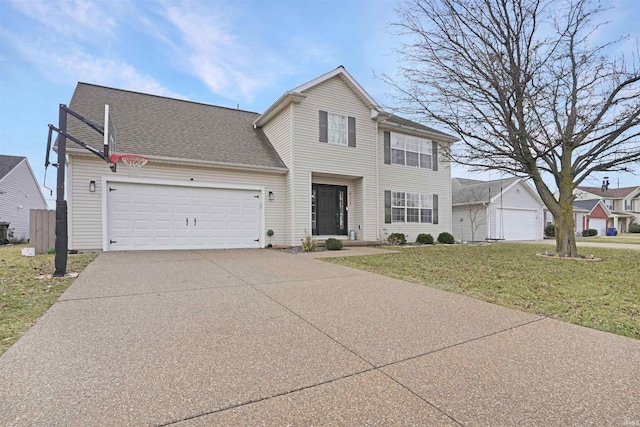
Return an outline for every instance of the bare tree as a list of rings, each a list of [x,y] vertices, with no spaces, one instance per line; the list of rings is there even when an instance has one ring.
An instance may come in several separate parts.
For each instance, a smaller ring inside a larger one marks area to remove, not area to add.
[[[606,54],[622,39],[600,44],[594,42],[602,23],[595,22],[605,9],[599,3],[583,0],[406,0],[398,10],[399,21],[394,26],[408,41],[398,49],[403,62],[398,78],[382,77],[399,91],[398,97],[404,113],[420,119],[439,122],[461,136],[462,147],[446,153],[451,160],[475,170],[499,170],[532,180],[538,193],[556,221],[556,252],[564,256],[578,256],[573,229],[573,190],[592,173],[602,171],[630,171],[633,163],[640,162],[639,124],[640,106],[640,74],[636,59],[631,63],[623,56],[612,58]],[[558,200],[543,179],[551,177],[555,182],[559,195]]]
[[[480,226],[486,223],[486,219],[487,206],[482,203],[483,201],[481,195],[474,190],[470,191],[463,199],[468,215],[471,233],[471,241],[475,242],[475,234]]]

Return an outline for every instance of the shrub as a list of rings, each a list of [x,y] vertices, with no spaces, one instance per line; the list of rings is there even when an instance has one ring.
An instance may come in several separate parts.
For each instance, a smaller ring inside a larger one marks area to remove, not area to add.
[[[325,248],[328,250],[341,250],[343,247],[343,243],[341,240],[334,238],[330,238],[325,241]]]
[[[453,244],[455,243],[454,236],[451,234],[447,232],[443,232],[438,236],[437,240],[439,243],[446,244]]]
[[[428,234],[422,233],[418,235],[416,239],[416,243],[425,244],[432,244],[434,243],[434,239],[432,235],[430,234]]]
[[[267,236],[271,237],[272,236],[274,235],[274,231],[271,229],[270,228],[267,232]]]
[[[47,253],[50,254],[55,254],[55,249],[56,248],[52,247],[48,249]]]
[[[628,228],[628,231],[631,233],[640,233],[640,224],[632,223],[631,223]]]
[[[404,233],[393,233],[389,235],[388,239],[388,243],[391,245],[405,245],[406,243],[406,237]]]
[[[596,236],[598,233],[599,232],[595,229],[586,229],[582,231],[582,236],[585,237],[589,237]]]
[[[555,237],[555,225],[553,224],[548,224],[544,229],[544,236],[548,238],[551,238]]]
[[[302,246],[302,250],[305,252],[315,252],[317,248],[317,246],[316,241],[312,239],[312,236],[305,232],[305,236],[302,240],[301,238]]]

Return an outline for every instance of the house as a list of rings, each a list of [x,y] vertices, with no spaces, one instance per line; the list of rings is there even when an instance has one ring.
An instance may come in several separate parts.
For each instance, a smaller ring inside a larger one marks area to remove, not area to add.
[[[604,204],[610,213],[607,223],[607,228],[616,228],[617,231],[623,232],[627,232],[632,222],[640,224],[640,186],[611,189],[606,182],[602,187],[585,187],[579,186],[574,190],[574,194],[577,200],[603,200]]]
[[[265,243],[299,245],[306,234],[320,240],[330,237],[346,238],[353,230],[358,240],[379,240],[394,232],[402,232],[413,238],[420,233],[438,234],[451,229],[450,171],[446,159],[438,155],[438,146],[454,143],[457,138],[385,112],[342,66],[285,93],[261,114],[82,83],[78,83],[69,108],[98,123],[104,122],[104,105],[108,103],[117,132],[116,152],[141,154],[149,159],[137,178],[130,177],[121,163],[113,174],[106,162],[78,145],[67,142],[68,166],[69,248],[117,250],[265,247]],[[102,149],[102,136],[71,116],[68,133],[92,146]],[[267,241],[267,230],[274,232]]]
[[[459,240],[539,240],[543,238],[544,204],[534,189],[522,179],[510,178],[486,181],[458,178],[452,178],[452,211],[453,233]]]
[[[29,218],[31,209],[47,209],[47,204],[40,187],[26,157],[18,156],[0,155],[0,222],[10,223],[8,230],[14,239],[29,240]]]
[[[586,211],[587,213],[582,215],[582,220],[580,225],[582,230],[589,229],[593,229],[597,230],[599,236],[605,236],[607,228],[608,220],[611,216],[611,213],[604,203],[601,199],[592,199],[590,200],[577,200],[573,202],[574,210],[574,215],[580,211]]]

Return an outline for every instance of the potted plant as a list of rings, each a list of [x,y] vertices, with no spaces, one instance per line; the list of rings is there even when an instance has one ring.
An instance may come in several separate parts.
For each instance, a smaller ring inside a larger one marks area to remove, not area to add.
[[[270,228],[267,232],[267,236],[269,237],[269,242],[267,246],[269,248],[273,247],[272,246],[271,242],[271,238],[274,234],[274,231],[271,229]]]

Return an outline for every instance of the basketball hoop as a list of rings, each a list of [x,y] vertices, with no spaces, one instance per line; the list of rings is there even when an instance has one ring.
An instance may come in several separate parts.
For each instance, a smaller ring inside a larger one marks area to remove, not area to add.
[[[120,160],[128,167],[128,173],[130,177],[138,177],[141,169],[148,161],[148,158],[140,155],[134,154],[124,154],[120,155],[111,155],[111,160],[114,165]]]

